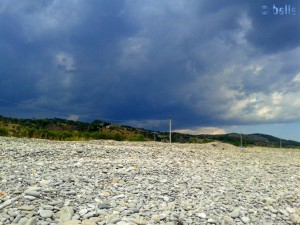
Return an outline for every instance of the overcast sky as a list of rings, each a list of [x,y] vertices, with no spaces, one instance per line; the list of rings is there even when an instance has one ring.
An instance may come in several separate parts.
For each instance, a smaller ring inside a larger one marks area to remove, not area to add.
[[[168,130],[167,118],[173,120],[174,129],[197,133],[202,132],[210,133],[239,132],[247,133],[262,132],[300,141],[300,46],[300,1],[263,0],[106,0],[0,0],[0,115],[7,116],[29,118],[51,118],[56,117],[87,121],[99,119],[123,122],[158,130]]]

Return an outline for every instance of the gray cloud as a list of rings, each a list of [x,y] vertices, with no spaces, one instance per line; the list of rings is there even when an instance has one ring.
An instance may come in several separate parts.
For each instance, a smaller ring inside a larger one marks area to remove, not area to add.
[[[2,113],[22,116],[27,115],[38,116],[64,115],[85,120],[108,118],[124,120],[150,120],[173,118],[184,125],[198,127],[202,125],[213,127],[220,125],[268,123],[300,120],[297,112],[300,107],[298,99],[300,68],[298,61],[299,53],[298,15],[290,16],[261,15],[260,6],[265,2],[231,1],[224,3],[217,1],[134,1],[68,1],[28,1],[17,4],[13,1],[4,1],[0,8],[0,49],[2,53],[0,57],[1,84],[0,95],[5,99],[22,104],[17,107],[11,103],[11,114],[8,103],[0,102]],[[298,2],[291,1],[295,6],[300,9]],[[36,110],[41,108],[49,111]]]

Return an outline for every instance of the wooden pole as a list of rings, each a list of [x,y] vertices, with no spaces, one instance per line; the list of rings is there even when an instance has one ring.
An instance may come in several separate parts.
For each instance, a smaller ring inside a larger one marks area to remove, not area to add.
[[[169,142],[172,143],[171,137],[172,129],[172,122],[170,118],[169,123]]]
[[[241,148],[243,146],[242,141],[242,134],[240,132],[240,140]]]

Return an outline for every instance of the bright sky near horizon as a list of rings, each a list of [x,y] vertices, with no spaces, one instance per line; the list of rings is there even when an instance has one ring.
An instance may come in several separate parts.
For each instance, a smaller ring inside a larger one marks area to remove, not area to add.
[[[156,130],[168,130],[168,118],[173,120],[173,129],[192,133],[222,133],[233,132],[270,134],[278,137],[300,141],[300,9],[300,1],[294,0],[217,0],[79,0],[0,0],[0,115],[24,118],[50,118],[57,117],[85,121],[107,119]]]

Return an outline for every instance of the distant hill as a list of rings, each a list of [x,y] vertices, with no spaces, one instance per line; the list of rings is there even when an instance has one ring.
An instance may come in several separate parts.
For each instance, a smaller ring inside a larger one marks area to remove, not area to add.
[[[110,139],[120,141],[152,141],[169,142],[169,132],[154,131],[122,125],[114,124],[100,120],[96,120],[90,123],[67,120],[58,118],[50,119],[19,119],[0,116],[0,136],[10,136],[19,137],[38,138],[54,140],[82,140],[105,139]],[[206,134],[196,135],[184,134],[174,132],[176,133],[172,133],[172,142],[187,143],[205,143],[214,141],[218,141],[231,144],[237,146],[241,145],[240,139],[241,135],[236,133],[232,133],[219,135],[210,135]],[[279,138],[269,135],[256,133],[255,134],[242,135],[243,146],[256,146],[279,147],[281,141],[281,146],[287,148],[300,148],[300,143],[292,140],[280,140]]]
[[[123,126],[109,123],[104,121],[96,120],[90,123],[87,123],[76,121],[67,120],[58,118],[50,119],[19,119],[0,116],[0,136],[8,136],[21,137],[38,138],[54,140],[81,140],[104,139],[109,139],[121,141],[125,140],[132,141],[142,141],[153,140],[153,137],[148,137],[147,135],[152,133],[146,131],[143,129],[134,128],[127,126]]]
[[[270,135],[256,133],[254,134],[250,134],[242,135],[242,145],[247,147],[248,146],[256,146],[277,147],[281,147],[279,146],[286,148],[299,148],[300,146],[300,142],[298,142],[290,140],[281,139]],[[233,133],[228,133],[230,134],[218,135],[198,135],[197,137],[201,139],[205,137],[211,139],[216,140],[227,143],[230,143],[234,145],[239,146],[241,145],[241,134]]]

